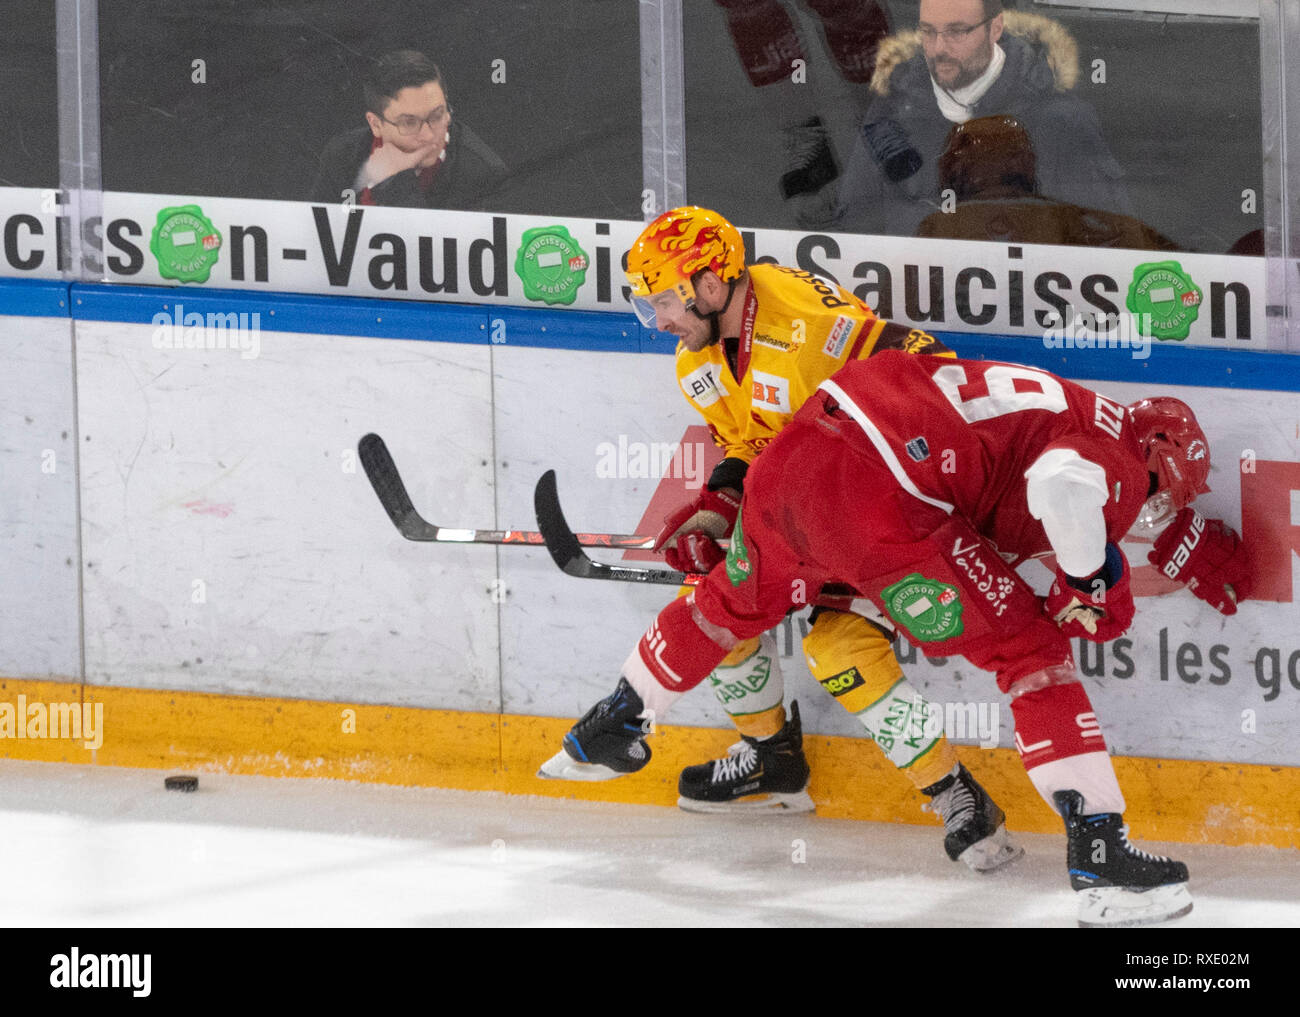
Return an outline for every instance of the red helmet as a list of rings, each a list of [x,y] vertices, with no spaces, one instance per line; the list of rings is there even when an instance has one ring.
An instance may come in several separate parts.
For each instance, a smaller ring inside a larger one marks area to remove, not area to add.
[[[1178,399],[1170,397],[1159,397],[1142,400],[1130,406],[1129,411],[1148,470],[1157,476],[1157,492],[1169,491],[1175,511],[1189,505],[1197,496],[1210,490],[1206,482],[1210,471],[1210,459],[1207,439],[1190,407]]]

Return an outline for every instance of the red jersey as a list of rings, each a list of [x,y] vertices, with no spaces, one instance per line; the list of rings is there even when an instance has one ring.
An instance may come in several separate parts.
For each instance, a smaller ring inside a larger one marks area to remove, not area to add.
[[[1090,471],[1099,487],[1104,470],[1104,514],[1107,541],[1117,543],[1129,531],[1148,495],[1149,477],[1125,406],[1048,372],[1020,365],[884,352],[868,360],[849,363],[821,386],[863,430],[901,485],[923,500],[964,517],[1010,561],[1052,552],[1042,521],[1032,515],[1028,506],[1026,473],[1031,466],[1066,462]]]

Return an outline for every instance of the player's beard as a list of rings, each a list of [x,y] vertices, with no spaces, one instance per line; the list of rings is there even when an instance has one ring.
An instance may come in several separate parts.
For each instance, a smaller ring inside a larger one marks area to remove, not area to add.
[[[689,334],[682,337],[688,349],[694,352],[698,352],[712,345],[718,341],[718,334],[716,326],[716,318],[707,315],[696,318],[689,329]]]

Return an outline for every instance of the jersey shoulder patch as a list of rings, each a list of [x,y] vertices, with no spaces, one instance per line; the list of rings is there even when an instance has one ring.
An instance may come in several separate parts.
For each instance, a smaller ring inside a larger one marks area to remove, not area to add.
[[[885,322],[867,356],[888,350],[898,350],[911,354],[953,355],[951,351],[933,336],[922,330],[891,322]]]
[[[863,323],[865,319],[844,315],[838,315],[833,321],[822,346],[822,352],[826,355],[837,360],[843,358],[849,342],[857,326]]]

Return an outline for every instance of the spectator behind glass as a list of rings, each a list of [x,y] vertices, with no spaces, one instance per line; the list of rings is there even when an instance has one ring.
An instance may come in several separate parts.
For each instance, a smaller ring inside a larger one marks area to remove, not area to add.
[[[1026,128],[1036,157],[1038,181],[1043,192],[1062,202],[1124,214],[1132,213],[1121,170],[1105,143],[1095,111],[1072,92],[1079,76],[1077,43],[1061,24],[1040,15],[1002,10],[1002,0],[921,0],[918,30],[893,35],[881,44],[871,88],[875,94],[839,190],[835,223],[839,229],[893,235],[914,235],[923,219],[940,208],[941,196],[938,161],[952,125],[989,115],[1012,115]]]
[[[996,116],[973,119],[953,126],[938,165],[941,191],[951,190],[956,204],[950,211],[933,212],[920,225],[916,235],[923,237],[1016,243],[1034,243],[1168,251],[1177,249],[1173,242],[1136,218],[1056,200],[1050,195],[1040,194],[1037,183],[1037,159],[1028,132],[1016,117]]]
[[[319,174],[312,191],[312,201],[343,202],[351,192],[355,204],[469,210],[482,210],[506,177],[506,167],[486,143],[455,117],[438,67],[420,52],[407,50],[391,53],[379,59],[363,84],[366,124],[333,139],[322,154]]]
[[[840,164],[817,106],[816,90],[805,86],[792,71],[798,61],[807,64],[808,52],[789,9],[776,0],[714,0],[725,13],[727,29],[749,83],[756,90],[763,120],[780,128],[783,165],[777,188],[781,198],[791,206],[794,223],[804,229],[822,229],[831,224],[836,193],[831,184],[840,175]],[[868,85],[874,72],[877,46],[888,34],[888,16],[878,0],[807,0],[807,6],[820,18],[828,52],[843,79],[853,85]]]

